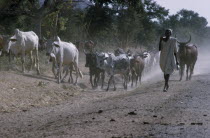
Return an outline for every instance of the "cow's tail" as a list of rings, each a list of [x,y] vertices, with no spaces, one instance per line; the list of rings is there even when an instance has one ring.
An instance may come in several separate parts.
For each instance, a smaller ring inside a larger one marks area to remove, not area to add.
[[[83,78],[83,74],[78,67],[78,71],[80,78]]]

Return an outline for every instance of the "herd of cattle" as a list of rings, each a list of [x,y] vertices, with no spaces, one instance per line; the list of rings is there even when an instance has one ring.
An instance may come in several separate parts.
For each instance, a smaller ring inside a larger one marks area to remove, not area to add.
[[[90,81],[92,88],[97,88],[100,84],[102,89],[104,85],[105,73],[109,75],[107,90],[108,91],[112,81],[114,86],[114,90],[116,90],[115,81],[114,77],[117,73],[122,77],[124,89],[127,89],[129,83],[131,80],[131,87],[135,83],[136,86],[141,80],[143,72],[148,73],[154,67],[159,63],[159,52],[137,52],[133,53],[130,49],[126,52],[120,48],[116,49],[113,53],[99,52],[94,51],[95,44],[91,41],[86,42],[82,52],[84,52],[86,56],[86,62],[85,67],[89,68],[90,77]],[[57,38],[48,40],[44,43],[47,57],[48,55],[52,64],[52,71],[58,83],[62,83],[69,74],[68,82],[72,83],[77,84],[78,80],[78,77],[84,77],[78,65],[79,59],[79,52],[78,43],[76,47],[72,42],[65,42],[61,40],[58,36]],[[22,71],[25,72],[25,58],[29,53],[30,59],[30,70],[35,66],[38,74],[40,74],[39,63],[38,49],[40,44],[38,36],[32,31],[28,32],[23,32],[17,29],[16,28],[14,36],[0,36],[0,51],[5,51],[11,55],[17,56],[21,56],[22,67]],[[188,78],[188,71],[190,67],[190,73],[189,80],[193,72],[194,65],[197,59],[197,47],[194,45],[188,46],[191,39],[187,42],[178,42],[180,45],[179,52],[179,59],[181,68],[180,75],[181,73],[180,81],[182,77],[185,64],[187,67],[187,80]],[[72,73],[75,72],[76,76],[76,80],[74,81]]]

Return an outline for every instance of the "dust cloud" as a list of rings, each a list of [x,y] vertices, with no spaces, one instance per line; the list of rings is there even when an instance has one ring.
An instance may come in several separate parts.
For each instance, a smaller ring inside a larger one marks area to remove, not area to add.
[[[195,66],[194,75],[196,75],[209,74],[210,72],[210,48],[206,47],[202,47],[204,48],[198,48],[198,59]]]
[[[198,58],[196,64],[195,63],[194,74],[193,73],[194,77],[196,75],[201,75],[210,74],[210,46],[209,48],[206,46],[201,46],[203,47],[198,47]],[[163,78],[163,74],[160,68],[159,63],[154,67],[153,67],[151,71],[147,72],[144,72],[143,79],[142,77],[143,83],[145,83],[150,82],[152,82],[150,83],[159,81],[164,80]],[[174,76],[178,76],[179,74],[179,70],[175,70],[175,72],[171,75]],[[185,68],[184,75],[186,75],[186,66]]]

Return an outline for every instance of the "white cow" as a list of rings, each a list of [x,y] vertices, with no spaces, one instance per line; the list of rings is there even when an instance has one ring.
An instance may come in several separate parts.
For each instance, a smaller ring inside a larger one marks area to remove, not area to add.
[[[39,66],[38,51],[39,39],[37,35],[32,31],[27,32],[23,32],[18,29],[15,30],[15,35],[11,37],[6,49],[7,52],[11,51],[15,56],[21,55],[22,67],[22,71],[25,72],[25,68],[24,64],[25,62],[25,58],[26,54],[30,54],[31,65],[30,70],[32,69],[33,65],[37,67],[37,74],[40,74]],[[35,59],[33,58],[33,54],[35,54]]]
[[[58,75],[57,77],[57,74],[59,70],[57,69],[59,69],[58,66],[59,66],[57,60],[56,59],[56,55],[54,53],[50,53],[49,58],[50,56],[50,60],[48,61],[52,62],[52,71],[56,79],[57,79]],[[65,75],[62,79],[61,81],[65,81],[64,80],[67,76],[70,71],[70,76],[68,82],[73,83],[73,78],[72,74],[73,68],[72,63],[71,66],[67,65],[64,65],[63,69],[63,73],[65,73]],[[79,72],[80,77],[82,77],[81,72]]]
[[[96,58],[97,58],[97,67],[102,69],[106,71],[110,76],[108,83],[107,91],[109,90],[110,84],[113,79],[114,89],[115,91],[116,89],[114,75],[118,74],[122,75],[124,79],[124,84],[123,82],[124,88],[125,89],[127,89],[128,79],[129,72],[130,68],[130,63],[129,59],[126,54],[121,54],[118,56],[116,56],[112,53],[107,54],[105,53],[102,53],[98,54]]]
[[[53,42],[51,48],[48,48],[48,49],[47,53],[51,53],[55,54],[56,60],[58,67],[57,80],[59,84],[61,81],[61,79],[62,67],[66,67],[66,66],[70,68],[73,66],[76,72],[76,79],[75,84],[77,84],[79,74],[82,78],[82,76],[81,72],[78,67],[78,62],[79,54],[78,50],[74,44],[62,41],[61,41],[59,37],[57,37],[57,40]],[[72,71],[72,69],[69,70]],[[71,76],[71,71],[70,74]]]

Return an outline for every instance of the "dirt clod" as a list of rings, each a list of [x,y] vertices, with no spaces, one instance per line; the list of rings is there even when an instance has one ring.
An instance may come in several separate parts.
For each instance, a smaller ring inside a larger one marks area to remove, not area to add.
[[[128,115],[137,115],[137,112],[136,114],[133,110],[132,112],[129,112]]]

